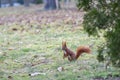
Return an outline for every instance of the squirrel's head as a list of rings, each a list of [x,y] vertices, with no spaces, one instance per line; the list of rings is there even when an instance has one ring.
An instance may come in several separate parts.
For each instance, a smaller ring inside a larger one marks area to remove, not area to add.
[[[67,57],[68,55],[65,50],[66,50],[67,47],[66,42],[66,41],[62,41],[62,49],[64,52],[63,59]]]
[[[65,50],[67,48],[66,43],[66,41],[62,41],[62,50]]]

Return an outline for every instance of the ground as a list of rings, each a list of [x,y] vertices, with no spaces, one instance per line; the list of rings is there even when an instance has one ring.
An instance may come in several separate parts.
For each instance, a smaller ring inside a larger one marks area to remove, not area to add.
[[[96,58],[97,52],[97,46],[98,46],[100,42],[104,41],[104,38],[100,38],[90,37],[88,35],[83,29],[82,24],[84,12],[80,11],[79,11],[75,8],[56,10],[51,11],[47,11],[41,10],[41,9],[39,5],[35,6],[34,5],[28,8],[22,7],[1,8],[0,11],[0,80],[32,80],[113,80],[114,76],[116,76],[115,80],[119,80],[120,69],[112,67],[113,66],[109,65],[106,71],[105,67],[105,63],[99,63]],[[67,46],[75,52],[77,47],[81,45],[83,45],[87,46],[94,43],[94,46],[91,48],[92,52],[91,54],[84,54],[81,56],[79,58],[76,62],[70,62],[66,59],[63,59],[63,51],[62,53],[61,47],[62,41],[67,41]]]

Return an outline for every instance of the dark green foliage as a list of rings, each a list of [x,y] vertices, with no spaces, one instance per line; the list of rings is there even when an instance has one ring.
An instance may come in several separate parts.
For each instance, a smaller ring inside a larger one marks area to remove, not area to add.
[[[97,57],[99,61],[104,61],[107,56],[107,58],[109,57],[111,63],[115,65],[116,66],[120,67],[120,34],[119,36],[120,32],[120,7],[119,3],[120,5],[120,0],[78,0],[78,4],[77,5],[80,10],[82,8],[85,12],[86,10],[86,13],[84,17],[84,23],[83,21],[85,31],[90,35],[97,36],[98,36],[99,38],[100,34],[103,34],[106,41],[105,43],[102,43],[103,45],[99,47],[98,48],[98,53],[99,51],[98,57]],[[104,31],[104,33],[100,33],[102,32],[100,31]]]
[[[36,4],[40,4],[43,3],[43,0],[36,0],[35,2]]]
[[[82,8],[85,10],[89,10],[90,8],[90,2],[93,0],[78,0],[78,2],[77,6],[79,9]]]
[[[16,0],[19,2],[17,3],[24,4],[24,1],[22,0]]]
[[[101,62],[105,60],[105,56],[104,58],[105,55],[103,55],[104,52],[102,51],[105,51],[104,47],[106,46],[104,44],[100,44],[102,45],[98,46],[98,51],[99,55],[98,53],[97,60],[98,58],[99,62]]]

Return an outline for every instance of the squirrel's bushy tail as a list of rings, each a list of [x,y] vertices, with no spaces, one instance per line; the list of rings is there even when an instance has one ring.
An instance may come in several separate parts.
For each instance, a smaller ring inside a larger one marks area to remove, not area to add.
[[[90,54],[91,53],[91,49],[89,47],[83,46],[81,46],[77,48],[76,57],[77,60],[78,58],[81,54],[86,53]]]

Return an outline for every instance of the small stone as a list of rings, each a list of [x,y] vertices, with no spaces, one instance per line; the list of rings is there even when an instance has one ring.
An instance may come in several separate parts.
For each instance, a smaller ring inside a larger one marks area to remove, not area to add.
[[[64,71],[64,68],[62,67],[58,67],[57,69],[59,72]]]

